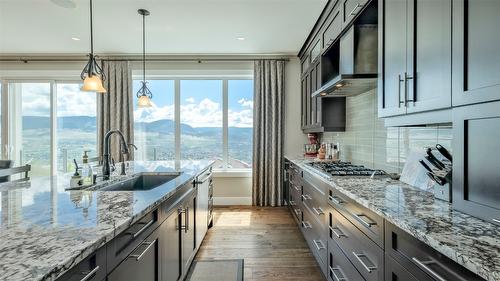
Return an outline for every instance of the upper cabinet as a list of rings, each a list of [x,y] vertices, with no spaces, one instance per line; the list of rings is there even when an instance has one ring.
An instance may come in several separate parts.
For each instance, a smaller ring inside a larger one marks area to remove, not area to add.
[[[379,76],[378,87],[379,117],[386,117],[447,108],[451,108],[451,15],[452,9],[451,0],[379,0],[379,7]]]
[[[499,15],[500,7],[500,1],[496,0],[483,0],[479,1],[473,0],[453,0],[453,7],[453,105],[456,106],[491,101],[500,99],[500,52],[497,50],[500,45],[500,38],[498,35],[498,29],[500,26],[500,19]]]

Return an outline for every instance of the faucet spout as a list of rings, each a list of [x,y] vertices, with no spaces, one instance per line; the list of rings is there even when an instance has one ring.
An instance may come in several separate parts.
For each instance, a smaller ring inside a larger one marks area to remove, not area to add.
[[[109,130],[111,131],[107,132],[104,138],[103,161],[103,166],[102,170],[103,174],[103,178],[108,179],[109,179],[110,173],[110,143],[111,137],[113,134],[117,134],[120,138],[121,146],[121,153],[124,154],[128,154],[129,152],[128,147],[129,147],[122,132],[118,130]]]

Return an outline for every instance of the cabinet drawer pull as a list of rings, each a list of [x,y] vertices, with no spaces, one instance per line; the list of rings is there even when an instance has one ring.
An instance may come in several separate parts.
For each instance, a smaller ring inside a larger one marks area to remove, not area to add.
[[[367,217],[365,218],[369,219],[366,215],[362,214],[355,214],[356,218],[358,218],[358,219],[364,226],[369,228],[375,225],[377,225],[377,223],[371,220],[366,221],[366,220],[363,219],[363,217]]]
[[[335,236],[339,237],[337,238],[345,237],[347,238],[348,236],[343,233],[340,229],[341,228],[335,227],[331,227],[331,226],[329,227],[330,229],[333,233],[334,235],[335,233]],[[334,229],[336,229],[341,233],[339,233]]]
[[[308,229],[308,228],[310,229],[312,228],[311,224],[307,221],[302,221],[302,224],[303,228]]]
[[[360,258],[364,257],[367,260],[372,264],[373,264],[365,254],[358,254],[354,252],[352,252],[352,253],[365,269],[366,270],[370,273],[374,270],[378,269],[377,268],[376,266],[372,265],[373,266],[369,266]]]
[[[143,242],[142,245],[148,245],[144,251],[141,254],[137,255],[130,255],[129,258],[134,258],[137,260],[135,261],[140,261],[140,260],[156,242],[156,240],[151,241],[153,242]]]
[[[335,281],[344,281],[349,279],[345,278],[340,267],[334,267],[336,268],[329,267],[329,269],[332,274]],[[335,271],[339,271],[342,275],[339,277],[335,272]]]
[[[353,16],[357,14],[356,11],[358,8],[361,8],[365,5],[358,3],[349,14],[349,16]]]
[[[304,194],[300,196],[303,198],[303,202],[304,201],[312,199],[311,196],[307,195],[308,194]]]
[[[129,233],[131,234],[133,239],[137,238],[140,235],[155,222],[155,219],[154,218],[147,223],[138,231],[134,233]]]
[[[313,242],[319,252],[320,251],[322,250],[327,248],[325,247],[323,242],[320,240],[313,240]]]
[[[86,281],[90,279],[98,270],[99,272],[100,266],[96,266],[96,267],[87,273],[80,281]]]
[[[295,214],[298,216],[300,216],[300,209],[294,209]]]
[[[330,201],[334,202],[336,204],[344,204],[344,202],[340,197],[334,196],[329,196]]]
[[[186,233],[188,232],[189,228],[189,207],[186,207],[185,211],[184,215],[185,213],[185,224],[186,222],[185,229],[184,227]]]
[[[314,208],[313,206],[313,209],[318,216],[323,215],[324,215],[324,213],[322,209],[320,208],[322,207]]]
[[[416,257],[412,257],[412,259],[417,266],[437,280],[442,281],[446,281],[448,280],[444,278],[427,266],[428,264],[432,264],[436,262],[432,261],[421,261],[417,258]]]
[[[289,201],[291,206],[295,206],[296,205],[295,201],[291,200]]]

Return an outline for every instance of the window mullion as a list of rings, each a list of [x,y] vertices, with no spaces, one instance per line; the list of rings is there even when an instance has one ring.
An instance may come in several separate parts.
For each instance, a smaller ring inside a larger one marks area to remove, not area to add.
[[[223,136],[223,168],[226,169],[229,167],[228,143],[228,80],[224,78],[223,83]]]
[[[180,113],[180,79],[175,79],[174,82],[174,111],[175,133],[175,161],[177,167],[181,157],[180,144],[181,139],[180,134],[181,134]]]
[[[51,146],[50,144],[51,150],[50,156],[51,162],[51,175],[57,175],[57,133],[56,135],[57,129],[57,97],[56,82],[51,80],[50,95],[50,122]]]

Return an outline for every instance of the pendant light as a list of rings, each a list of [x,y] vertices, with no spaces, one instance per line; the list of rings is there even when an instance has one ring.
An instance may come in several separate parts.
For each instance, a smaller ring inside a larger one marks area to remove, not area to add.
[[[143,9],[139,9],[138,12],[139,15],[142,15],[143,19],[143,61],[142,59],[143,65],[143,81],[141,81],[141,86],[136,95],[137,95],[138,101],[137,106],[140,108],[152,107],[151,98],[152,100],[152,93],[147,86],[146,77],[146,69],[145,46],[145,17],[150,15],[150,11]]]
[[[89,91],[101,93],[105,93],[107,92],[103,85],[103,80],[105,80],[105,76],[101,67],[97,62],[94,54],[93,43],[93,0],[90,0],[90,52],[88,55],[89,59],[83,70],[82,69],[81,78],[84,82],[81,88],[82,91]]]

